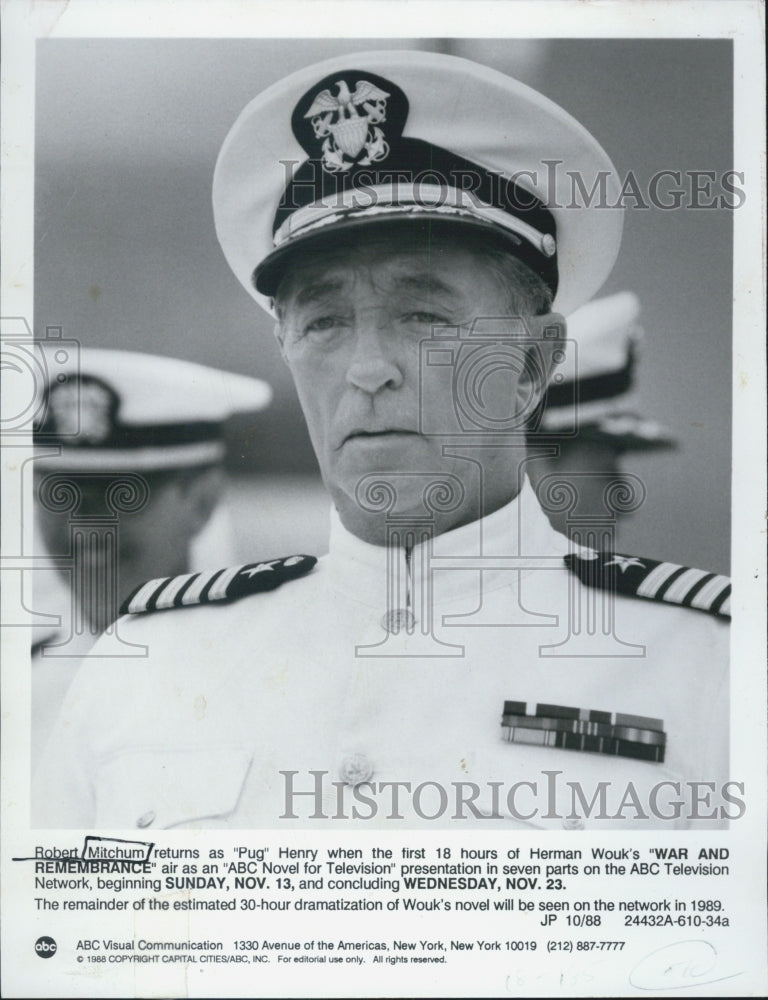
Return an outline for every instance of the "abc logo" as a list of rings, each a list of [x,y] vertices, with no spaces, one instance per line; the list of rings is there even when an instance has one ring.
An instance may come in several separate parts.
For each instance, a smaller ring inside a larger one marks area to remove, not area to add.
[[[50,958],[57,952],[57,945],[54,939],[48,936],[41,936],[35,943],[35,953],[41,958]]]

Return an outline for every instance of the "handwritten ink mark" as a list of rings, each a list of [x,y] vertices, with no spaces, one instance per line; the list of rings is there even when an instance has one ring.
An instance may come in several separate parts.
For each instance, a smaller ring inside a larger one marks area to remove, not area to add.
[[[139,869],[150,862],[155,844],[151,842],[90,835],[86,835],[81,853],[67,849],[63,849],[52,855],[41,854],[30,857],[12,857],[11,861],[55,862],[63,865],[67,863],[78,866],[78,870],[86,872],[91,865],[94,872],[98,872],[103,864],[110,862],[119,863],[125,866],[131,865]]]
[[[702,940],[683,940],[660,948],[648,954],[635,965],[629,976],[629,983],[637,989],[652,991],[688,988],[730,979],[742,974],[741,972],[724,975],[715,974],[718,957],[717,949],[709,942]]]

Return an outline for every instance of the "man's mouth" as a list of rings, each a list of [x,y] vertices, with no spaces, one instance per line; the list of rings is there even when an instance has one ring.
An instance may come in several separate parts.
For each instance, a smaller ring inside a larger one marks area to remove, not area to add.
[[[351,441],[370,440],[385,440],[388,438],[392,438],[412,436],[418,436],[417,432],[412,430],[401,428],[391,427],[393,428],[383,428],[375,430],[363,429],[357,429],[348,434],[344,439],[343,443],[345,444]]]

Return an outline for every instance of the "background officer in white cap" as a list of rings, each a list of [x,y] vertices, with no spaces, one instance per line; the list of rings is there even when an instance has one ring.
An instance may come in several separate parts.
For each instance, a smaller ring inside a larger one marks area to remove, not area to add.
[[[587,515],[607,521],[641,507],[644,496],[642,486],[625,462],[625,455],[676,448],[676,440],[656,421],[641,415],[632,403],[632,392],[636,384],[638,355],[643,332],[639,324],[640,302],[632,292],[623,292],[590,301],[568,317],[568,334],[576,355],[568,377],[548,387],[545,406],[529,436],[528,473],[539,500],[555,528],[567,534],[569,520],[578,524]],[[633,503],[611,505],[611,498],[615,493],[619,498],[633,496]],[[562,487],[570,487],[566,498]]]
[[[216,226],[226,257],[246,290],[276,317],[278,342],[293,376],[334,511],[329,556],[274,558],[208,574],[150,580],[125,602],[124,636],[150,650],[138,668],[106,671],[98,656],[85,664],[67,699],[41,775],[39,821],[49,825],[133,827],[334,825],[490,821],[561,827],[702,822],[687,783],[699,779],[716,783],[706,821],[726,818],[720,795],[727,773],[725,636],[730,588],[725,578],[658,561],[601,551],[602,538],[585,532],[578,547],[552,529],[525,478],[525,425],[565,361],[563,317],[593,297],[611,269],[620,241],[620,212],[562,206],[547,184],[546,162],[558,159],[590,186],[600,177],[609,197],[618,189],[614,168],[598,142],[558,106],[502,74],[451,56],[381,51],[331,60],[290,76],[248,104],[225,141],[213,179]],[[695,669],[697,698],[690,698],[691,669]]]
[[[41,612],[61,618],[58,627],[37,627],[33,633],[33,731],[44,734],[49,730],[74,664],[114,622],[122,599],[148,577],[188,571],[194,558],[214,567],[229,558],[226,513],[219,504],[225,489],[225,422],[236,413],[258,411],[268,406],[272,392],[266,382],[177,359],[128,351],[81,348],[64,364],[56,363],[34,434],[39,451],[35,463],[35,522],[38,557],[54,556],[60,565],[54,570],[33,573],[34,605]],[[119,637],[110,631],[119,651]],[[44,349],[57,350],[55,342]]]

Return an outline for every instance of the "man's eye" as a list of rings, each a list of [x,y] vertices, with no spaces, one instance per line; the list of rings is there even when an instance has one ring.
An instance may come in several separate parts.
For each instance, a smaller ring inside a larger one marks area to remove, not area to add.
[[[303,329],[303,333],[322,332],[330,330],[341,324],[341,321],[339,317],[331,315],[316,318],[306,323]]]
[[[434,326],[437,325],[446,325],[449,321],[445,316],[427,311],[412,311],[403,316],[404,321],[424,325]]]

